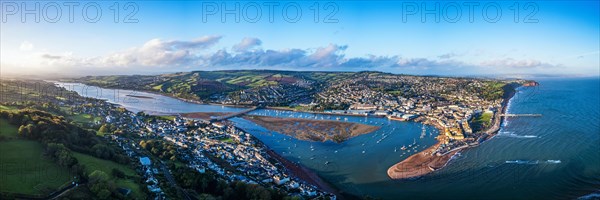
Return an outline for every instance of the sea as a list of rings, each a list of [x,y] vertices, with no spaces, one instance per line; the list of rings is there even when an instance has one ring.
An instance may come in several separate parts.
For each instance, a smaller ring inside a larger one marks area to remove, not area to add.
[[[282,117],[287,117],[326,120],[337,120],[381,126],[378,131],[349,139],[343,143],[302,141],[267,129],[241,118],[230,119],[239,127],[252,134],[276,152],[291,161],[301,164],[314,171],[327,182],[339,190],[349,198],[373,197],[384,199],[600,199],[600,78],[533,78],[541,84],[536,87],[520,87],[509,103],[507,113],[514,114],[541,114],[541,117],[507,117],[497,135],[477,147],[462,151],[453,158],[445,168],[419,178],[407,180],[390,180],[385,172],[392,165],[434,144],[438,129],[413,122],[392,121],[385,118],[329,115],[263,109],[254,111],[249,114]],[[225,106],[196,104],[157,94],[127,90],[108,89],[71,83],[56,83],[83,96],[103,99],[122,106],[134,112],[142,111],[157,114],[191,112],[232,112],[244,109]],[[132,96],[146,96],[152,98],[137,98]]]

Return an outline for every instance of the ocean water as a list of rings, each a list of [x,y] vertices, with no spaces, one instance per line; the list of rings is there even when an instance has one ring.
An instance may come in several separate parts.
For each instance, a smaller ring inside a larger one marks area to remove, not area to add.
[[[441,170],[414,180],[391,180],[385,175],[388,167],[417,152],[435,143],[434,137],[439,133],[435,128],[411,122],[390,121],[384,118],[349,117],[341,116],[340,120],[383,126],[379,131],[353,138],[340,144],[302,141],[268,130],[241,118],[232,119],[237,125],[254,135],[275,151],[291,161],[300,163],[315,171],[325,180],[346,193],[361,197],[366,196],[389,199],[571,199],[600,196],[600,79],[538,79],[540,87],[521,87],[509,104],[508,113],[521,114],[527,113],[542,114],[542,117],[522,117],[508,118],[497,136],[477,147],[463,151],[451,160],[450,164]],[[197,105],[158,95],[139,92],[134,94],[151,96],[155,99],[128,99],[121,94],[132,94],[124,89],[119,96],[127,100],[115,98],[114,91],[99,96],[95,89],[83,89],[79,86],[74,88],[88,93],[78,92],[83,95],[108,99],[133,111],[168,112],[226,112],[240,109],[210,105]],[[319,119],[332,119],[325,115],[267,110],[258,110],[251,113],[271,116]],[[419,146],[408,152],[399,149],[414,143]],[[419,138],[424,131],[425,137]]]

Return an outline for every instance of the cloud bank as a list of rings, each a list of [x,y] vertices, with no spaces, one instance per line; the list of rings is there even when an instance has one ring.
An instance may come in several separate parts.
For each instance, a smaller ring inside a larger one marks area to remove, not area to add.
[[[512,72],[516,70],[550,68],[556,66],[534,59],[521,59],[507,58],[483,61],[477,63],[458,60],[462,55],[454,53],[447,53],[429,58],[409,57],[398,55],[385,56],[377,55],[367,55],[359,57],[349,57],[345,55],[345,50],[351,47],[346,45],[330,44],[325,46],[308,49],[291,48],[283,49],[262,49],[262,40],[250,37],[243,38],[240,42],[232,46],[230,51],[224,48],[216,50],[212,48],[221,40],[222,36],[204,36],[191,40],[174,40],[152,39],[139,46],[114,52],[103,56],[91,57],[78,57],[70,52],[59,53],[41,52],[34,52],[39,60],[40,65],[53,67],[56,72],[58,68],[90,74],[90,71],[102,71],[109,74],[122,74],[146,72],[204,70],[227,69],[265,69],[298,70],[349,71],[375,70],[399,73],[426,74],[476,74],[481,72],[500,71]],[[21,50],[31,51],[34,45],[25,41],[21,46]]]

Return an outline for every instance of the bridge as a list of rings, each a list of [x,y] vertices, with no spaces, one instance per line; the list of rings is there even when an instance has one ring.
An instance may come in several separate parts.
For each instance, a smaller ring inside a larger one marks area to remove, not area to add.
[[[235,117],[248,113],[257,109],[258,108],[260,108],[257,105],[256,107],[248,108],[250,109],[243,110],[239,112],[231,113],[226,115],[215,117],[210,119],[211,122],[220,121]]]
[[[542,114],[502,114],[499,116],[510,117],[542,117]]]

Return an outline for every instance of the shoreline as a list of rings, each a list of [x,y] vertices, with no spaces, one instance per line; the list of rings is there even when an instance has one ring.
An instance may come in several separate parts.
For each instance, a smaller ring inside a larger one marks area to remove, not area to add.
[[[341,192],[334,186],[321,178],[316,172],[306,167],[301,164],[292,162],[276,152],[267,145],[264,142],[252,135],[255,140],[261,146],[265,149],[267,154],[278,162],[293,176],[301,181],[311,185],[324,192],[330,193],[336,195],[336,197],[340,199],[344,199]],[[243,129],[234,125],[235,128],[244,132],[247,131]]]
[[[297,110],[292,108],[274,107],[266,106],[265,109],[275,110],[286,111],[296,112],[300,113],[319,114],[327,115],[344,116],[349,116],[364,117],[368,117],[383,118],[386,116],[372,115],[353,114],[343,113],[332,113],[320,111],[311,111]]]
[[[494,123],[491,127],[484,131],[482,136],[477,139],[476,145],[470,145],[457,148],[442,155],[434,155],[433,150],[437,149],[440,144],[441,146],[441,141],[438,137],[445,137],[442,135],[437,135],[438,141],[434,145],[422,151],[412,155],[405,159],[391,166],[387,171],[388,177],[394,180],[409,179],[414,179],[441,169],[447,165],[455,154],[465,149],[475,147],[484,142],[494,137],[500,129],[505,118],[505,117],[501,115],[506,113],[509,103],[516,93],[516,89],[523,86],[522,85],[516,86],[513,85],[511,89],[504,96],[499,111],[494,114]],[[444,130],[436,123],[432,123],[426,119],[420,118],[421,123],[434,126],[442,132]]]
[[[184,97],[178,97],[173,95],[169,93],[149,90],[145,90],[127,89],[113,87],[103,86],[95,84],[84,83],[80,82],[67,81],[63,80],[58,80],[60,81],[51,81],[54,83],[63,83],[80,84],[88,86],[92,86],[97,87],[103,89],[122,90],[126,90],[138,92],[143,92],[155,95],[158,95],[171,98],[180,100],[185,102],[198,104],[201,105],[211,105],[224,106],[242,108],[249,108],[253,106],[251,105],[238,105],[228,104],[208,103],[196,100],[183,98]],[[137,97],[144,98],[147,96],[141,96],[136,95],[130,97]],[[154,99],[153,97],[149,97],[149,99]],[[176,114],[178,113],[174,113],[172,114]],[[130,95],[125,95],[128,96]]]
[[[271,149],[266,145],[262,144],[267,150],[267,154],[271,156],[271,157],[275,159],[283,165],[287,171],[295,177],[307,183],[312,185],[325,192],[331,193],[335,195],[339,198],[342,197],[339,191],[321,178],[317,173],[300,164],[295,163],[285,158]]]

